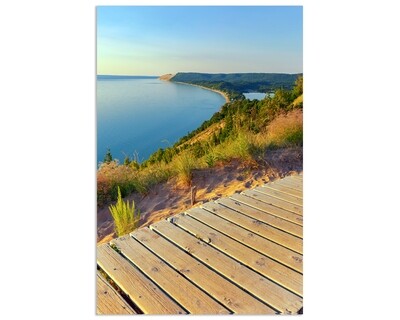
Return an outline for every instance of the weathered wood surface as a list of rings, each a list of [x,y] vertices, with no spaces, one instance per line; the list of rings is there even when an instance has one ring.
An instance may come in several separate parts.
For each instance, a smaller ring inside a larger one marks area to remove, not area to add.
[[[191,255],[221,274],[240,287],[246,290],[259,299],[267,303],[281,312],[287,311],[291,313],[297,312],[302,304],[301,298],[285,290],[271,281],[248,268],[221,252],[216,250],[205,242],[189,234],[174,224],[167,221],[161,221],[152,225],[151,228],[171,241]]]
[[[262,193],[293,204],[301,207],[303,206],[303,202],[302,198],[282,192],[281,191],[268,188],[264,187],[258,187],[252,190]]]
[[[229,314],[229,311],[223,307],[196,286],[195,286],[179,273],[169,266],[161,259],[156,256],[146,248],[128,235],[112,241],[127,259],[128,259],[157,285],[171,296],[190,313],[199,314]]]
[[[148,228],[144,228],[132,233],[132,237],[139,241],[157,255],[179,272],[183,274],[196,285],[233,312],[239,314],[267,314],[274,313],[272,309],[236,286],[232,283],[200,262],[159,235]]]
[[[284,200],[262,193],[258,192],[254,190],[247,190],[243,192],[242,193],[242,194],[252,198],[276,207],[301,215],[303,214],[303,209],[301,206],[293,204]]]
[[[303,191],[303,182],[296,179],[288,177],[287,178],[279,180],[274,183],[281,185],[282,185],[295,190]]]
[[[97,251],[97,261],[99,265],[112,279],[130,298],[144,313],[155,314],[182,314],[187,313],[177,303],[172,300],[163,292],[152,281],[147,278],[135,268],[130,265],[132,264],[107,244],[98,246]]]
[[[285,265],[299,272],[302,272],[302,255],[279,245],[250,231],[248,231],[230,222],[199,208],[189,209],[187,213],[215,229],[236,240],[271,258],[276,260]]]
[[[277,313],[290,314],[297,313],[302,309],[303,283],[302,272],[303,268],[302,189],[303,177],[299,175],[285,178],[248,191],[219,199],[215,202],[209,202],[163,221],[152,224],[149,228],[142,228],[122,237],[112,240],[110,244],[99,245],[97,249],[97,264],[120,289],[123,294],[119,295],[102,277],[98,278],[98,296],[97,313],[102,314],[133,314],[138,311],[147,314],[230,314],[273,314]]]
[[[120,295],[98,272],[97,275],[96,285],[97,293],[97,302],[96,312],[98,315],[127,314],[137,314]]]
[[[300,273],[294,271],[248,247],[213,229],[188,215],[175,216],[174,224],[189,232],[197,238],[199,238],[207,243],[211,246],[221,251],[244,264],[257,271],[266,277],[296,293],[302,296],[302,277]]]
[[[303,237],[303,230],[301,226],[280,218],[276,216],[252,207],[229,198],[221,198],[216,201],[216,203],[220,204],[230,209],[234,210],[243,214],[249,217],[267,224],[291,234],[301,238]]]
[[[250,218],[231,209],[225,207],[216,203],[209,202],[202,206],[202,208],[241,227],[246,229],[279,244],[303,255],[302,244],[302,239],[289,234],[288,233],[273,227],[258,220]]]
[[[302,216],[286,210],[255,199],[242,194],[233,194],[230,198],[239,202],[260,210],[271,214],[283,219],[302,226],[303,224],[303,218]]]
[[[261,186],[261,188],[276,190],[284,193],[290,195],[297,197],[301,199],[303,198],[303,192],[300,190],[292,189],[282,185],[275,182],[271,183],[269,183],[265,185]]]

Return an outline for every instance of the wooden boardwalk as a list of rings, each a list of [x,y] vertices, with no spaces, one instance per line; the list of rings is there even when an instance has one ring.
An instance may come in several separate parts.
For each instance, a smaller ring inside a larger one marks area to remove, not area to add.
[[[294,314],[302,312],[303,300],[303,206],[302,193],[303,175],[287,177],[260,187],[211,202],[151,225],[97,247],[97,263],[102,272],[97,273],[97,314],[209,314]],[[119,288],[117,292],[104,278],[104,274]]]

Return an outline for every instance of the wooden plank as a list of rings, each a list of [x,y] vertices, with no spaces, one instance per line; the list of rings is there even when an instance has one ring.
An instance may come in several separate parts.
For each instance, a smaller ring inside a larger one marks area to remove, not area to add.
[[[137,314],[130,306],[112,286],[97,272],[97,278],[96,285],[97,289],[96,312],[99,315],[108,315],[133,314]]]
[[[271,306],[284,313],[297,313],[302,306],[302,298],[299,297],[277,285],[266,278],[258,274],[247,267],[242,265],[226,255],[218,251],[199,239],[197,239],[178,227],[167,221],[159,221],[149,227],[162,235],[187,252],[209,266],[214,270],[227,278],[231,281],[254,295],[266,303],[272,301],[276,304]],[[278,304],[282,299],[286,302],[282,305]]]
[[[182,250],[153,231],[148,228],[141,228],[130,235],[139,241],[165,261],[176,270],[183,274],[194,283],[205,291],[222,304],[237,314],[275,314],[274,310],[270,308],[215,272],[205,265],[192,257]]]
[[[252,190],[258,192],[274,197],[301,207],[303,207],[303,199],[292,195],[287,194],[283,192],[269,188],[262,187],[258,187]]]
[[[280,180],[283,180],[288,181],[298,184],[302,187],[303,185],[303,178],[298,178],[297,176],[291,175],[289,176],[287,176]]]
[[[229,314],[230,312],[201,290],[186,279],[180,274],[169,266],[141,244],[128,235],[112,240],[112,241],[122,253],[129,260],[155,283],[168,294],[191,314]]]
[[[303,209],[302,207],[282,200],[268,195],[251,190],[247,190],[241,193],[245,195],[251,197],[255,199],[286,210],[297,214],[302,216],[303,214]]]
[[[182,314],[186,313],[176,302],[171,299],[163,292],[151,281],[147,278],[135,268],[128,261],[115,251],[107,244],[97,246],[97,263],[113,280],[121,289],[124,293],[128,295],[133,302],[146,314]]]
[[[173,218],[174,223],[207,243],[228,255],[262,274],[266,277],[301,296],[302,296],[302,275],[265,256],[250,248],[245,246],[239,242],[228,237],[216,230],[211,228],[188,215],[180,215]]]
[[[303,181],[303,175],[293,175],[289,177],[292,177],[290,178],[296,179],[300,181]]]
[[[239,202],[229,198],[224,198],[217,199],[216,202],[231,209],[239,212],[245,215],[263,222],[270,225],[301,238],[303,237],[303,228],[298,225],[288,221],[254,208]]]
[[[302,262],[303,258],[302,255],[279,245],[254,233],[240,227],[213,214],[201,208],[194,208],[186,211],[187,214],[219,231],[224,234],[232,238],[277,261],[301,273],[302,273]]]
[[[230,198],[234,200],[245,204],[278,217],[302,226],[303,224],[303,217],[292,212],[273,206],[242,194],[233,194]]]
[[[302,191],[289,188],[286,187],[282,185],[274,183],[267,183],[269,184],[262,185],[261,188],[266,188],[279,191],[286,194],[291,195],[292,195],[301,199],[303,199],[303,195]]]
[[[302,182],[298,181],[294,181],[293,179],[287,179],[285,178],[280,180],[274,181],[274,183],[285,186],[292,189],[303,191]]]
[[[213,213],[214,214],[261,236],[277,243],[298,253],[303,254],[302,245],[302,239],[289,234],[285,232],[275,228],[258,220],[250,218],[235,211],[227,208],[223,206],[216,203],[209,202],[203,205],[202,204],[202,208]]]

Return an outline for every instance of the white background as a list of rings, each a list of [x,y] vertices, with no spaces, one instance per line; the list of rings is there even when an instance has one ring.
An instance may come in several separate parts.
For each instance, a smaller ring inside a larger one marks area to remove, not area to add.
[[[0,166],[1,195],[0,200],[2,246],[0,253],[0,314],[3,319],[95,319],[95,257],[96,233],[95,218],[95,5],[116,3],[109,1],[8,1],[0,10],[0,141],[1,145]],[[394,1],[381,1],[369,4],[357,1],[284,1],[284,4],[304,5],[304,104],[305,254],[304,319],[332,319],[353,318],[392,319],[398,317],[399,281],[399,157],[399,64],[398,33],[400,29],[397,8]],[[252,1],[240,2],[202,1],[198,4],[282,4],[277,1]],[[118,1],[118,4],[139,4],[133,1]]]

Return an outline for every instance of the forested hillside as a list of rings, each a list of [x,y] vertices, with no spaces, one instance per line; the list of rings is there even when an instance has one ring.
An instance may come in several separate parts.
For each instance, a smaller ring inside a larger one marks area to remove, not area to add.
[[[303,98],[303,77],[299,76],[293,83],[290,90],[278,89],[273,97],[267,97],[261,101],[243,99],[237,100],[226,104],[208,120],[195,130],[189,133],[172,146],[165,149],[160,148],[145,161],[139,164],[138,159],[126,158],[123,164],[119,164],[112,159],[111,153],[108,154],[98,170],[98,201],[99,205],[116,198],[118,186],[124,196],[133,191],[146,193],[152,185],[171,178],[175,178],[183,184],[190,185],[191,181],[191,174],[194,169],[209,167],[235,159],[257,163],[262,163],[263,155],[269,150],[291,146],[302,146],[303,137],[302,116]]]
[[[178,73],[170,79],[171,81],[182,82],[199,85],[223,91],[227,93],[232,100],[244,98],[242,93],[251,92],[272,92],[278,89],[284,89],[288,90],[292,89],[295,81],[301,74],[262,73],[232,73],[228,74],[188,73]]]

